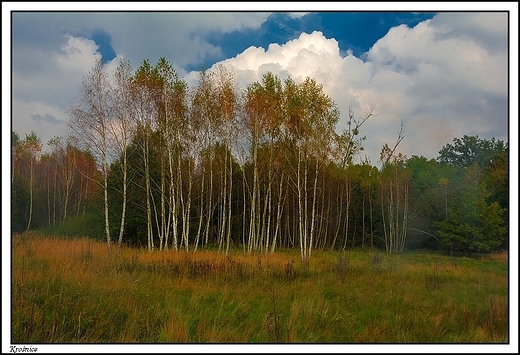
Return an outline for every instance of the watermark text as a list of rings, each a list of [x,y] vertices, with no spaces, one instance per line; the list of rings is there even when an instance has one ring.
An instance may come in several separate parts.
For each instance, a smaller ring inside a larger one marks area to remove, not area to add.
[[[37,352],[39,348],[30,346],[29,347],[25,346],[10,346],[10,353],[28,353]]]

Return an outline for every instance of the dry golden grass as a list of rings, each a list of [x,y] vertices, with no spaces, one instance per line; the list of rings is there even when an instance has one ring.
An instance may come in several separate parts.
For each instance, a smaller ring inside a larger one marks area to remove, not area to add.
[[[234,250],[229,256],[215,251],[150,251],[125,248],[108,253],[105,243],[84,239],[69,240],[44,237],[29,233],[13,237],[12,263],[13,283],[13,339],[22,342],[93,342],[242,343],[289,342],[306,343],[465,342],[506,342],[508,334],[508,310],[506,257],[494,255],[479,260],[423,254],[389,255],[358,251],[339,253],[317,251],[307,265],[298,261],[299,255],[295,250],[253,255]]]
[[[509,253],[505,250],[503,250],[503,251],[491,253],[489,256],[490,259],[493,260],[506,261],[507,263]]]

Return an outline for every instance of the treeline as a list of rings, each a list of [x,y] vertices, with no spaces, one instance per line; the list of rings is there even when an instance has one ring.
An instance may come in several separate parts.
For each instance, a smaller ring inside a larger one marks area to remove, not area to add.
[[[227,253],[232,245],[248,252],[271,252],[280,247],[299,248],[302,261],[309,261],[313,249],[345,249],[351,247],[382,247],[389,253],[398,253],[407,248],[429,248],[465,252],[485,252],[508,247],[508,143],[468,136],[446,145],[435,159],[397,154],[396,149],[404,137],[402,128],[394,144],[382,147],[379,168],[360,158],[365,137],[360,134],[363,124],[375,114],[368,108],[359,119],[349,108],[346,130],[336,133],[340,113],[334,101],[324,92],[321,84],[308,77],[299,84],[290,78],[283,80],[270,72],[244,89],[237,86],[233,73],[222,66],[200,72],[197,85],[189,87],[164,57],[153,66],[146,59],[134,73],[128,62],[122,61],[112,76],[99,61],[84,78],[77,97],[68,107],[70,135],[66,138],[55,137],[48,143],[50,151],[42,155],[42,144],[34,133],[22,139],[13,131],[12,208],[12,231],[53,226],[77,215],[88,215],[106,240],[108,248],[124,243],[145,246],[150,250],[217,248]]]

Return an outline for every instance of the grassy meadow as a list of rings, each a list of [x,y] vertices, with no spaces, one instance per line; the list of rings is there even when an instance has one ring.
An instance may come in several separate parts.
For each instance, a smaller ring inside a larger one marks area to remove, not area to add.
[[[120,252],[107,253],[106,244],[88,239],[63,239],[27,233],[12,236],[12,287],[11,292],[12,316],[12,344],[49,343],[507,343],[509,339],[508,282],[508,254],[493,254],[477,258],[454,257],[420,252],[391,255],[371,250],[358,250],[342,252],[314,251],[309,264],[301,263],[298,250],[280,250],[272,254],[249,255],[240,250],[232,251],[228,257],[217,251],[178,252],[170,251],[162,252],[122,248]]]

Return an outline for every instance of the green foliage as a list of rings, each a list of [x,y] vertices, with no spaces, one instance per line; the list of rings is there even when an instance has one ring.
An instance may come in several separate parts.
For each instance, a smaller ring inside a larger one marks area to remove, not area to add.
[[[462,139],[456,138],[454,140],[454,145],[446,144],[439,152],[438,161],[443,164],[450,164],[460,168],[470,167],[475,162],[482,167],[487,166],[492,163],[494,157],[497,153],[504,152],[508,150],[507,144],[500,140],[496,140],[493,138],[490,140],[482,139],[477,136],[470,136],[464,135]]]
[[[437,231],[446,247],[451,250],[466,252],[470,253],[475,252],[488,252],[494,250],[499,247],[506,231],[502,217],[503,211],[497,202],[487,203],[488,194],[486,193],[485,184],[477,186],[468,186],[462,189],[459,196],[452,201],[453,206],[450,210],[447,219],[442,221],[434,222]]]
[[[41,229],[41,232],[47,235],[53,235],[70,238],[75,237],[88,237],[97,240],[103,240],[104,236],[103,221],[103,216],[99,213],[92,212],[69,217],[61,223],[55,226],[46,227]]]
[[[506,211],[509,199],[508,186],[507,148],[503,149],[503,142],[488,141],[466,136],[462,140],[456,139],[455,147],[449,146],[444,148],[439,159],[441,163],[421,157],[414,156],[407,161],[407,168],[413,171],[413,192],[412,205],[416,215],[411,224],[417,240],[423,239],[422,245],[429,248],[439,247],[439,240],[443,249],[456,250],[468,253],[478,251],[485,252],[506,247],[508,218]],[[485,163],[487,158],[489,160],[484,168],[480,165]]]

